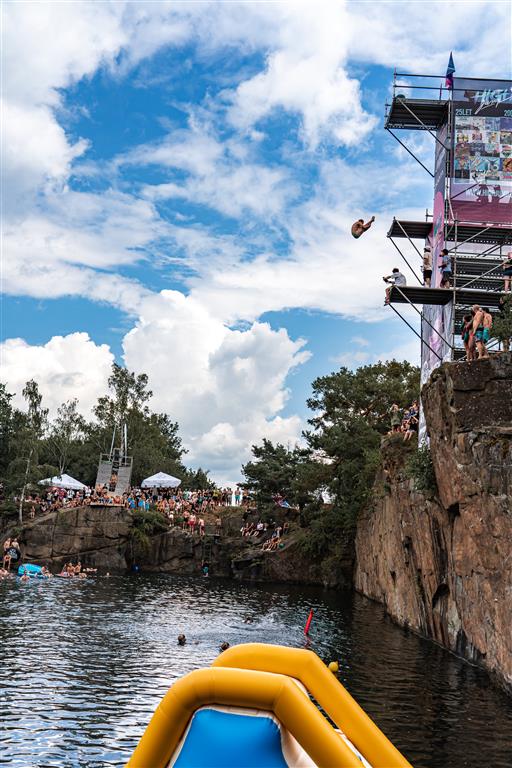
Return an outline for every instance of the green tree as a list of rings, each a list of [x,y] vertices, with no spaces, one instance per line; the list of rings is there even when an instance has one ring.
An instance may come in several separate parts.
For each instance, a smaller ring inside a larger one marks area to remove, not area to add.
[[[212,490],[216,488],[216,484],[208,476],[210,472],[199,467],[197,470],[186,470],[183,476],[183,489],[202,490]]]
[[[119,431],[130,413],[135,412],[147,415],[149,411],[147,403],[153,395],[152,391],[147,389],[148,385],[148,377],[145,373],[137,375],[114,363],[112,367],[112,372],[108,380],[108,384],[111,394],[100,397],[94,409],[94,413],[99,423],[112,431],[114,427]]]
[[[300,480],[306,476],[301,473],[301,469],[309,459],[309,451],[297,446],[291,449],[279,443],[274,445],[270,440],[264,439],[262,445],[252,445],[252,451],[254,460],[250,461],[241,468],[245,479],[245,486],[251,491],[260,512],[270,514],[275,508],[274,496],[281,495],[293,506],[299,506],[305,501],[303,497],[304,493],[303,484]]]
[[[80,442],[84,433],[85,421],[78,411],[78,400],[75,398],[64,403],[58,408],[56,417],[50,427],[47,442],[47,447],[53,463],[58,467],[58,473],[62,474],[67,470],[74,445]]]
[[[324,457],[327,478],[326,484],[334,503],[327,508],[310,506],[308,523],[312,531],[309,543],[317,555],[328,550],[336,536],[343,532],[349,536],[353,535],[358,514],[369,498],[379,460],[380,438],[389,430],[389,411],[393,402],[405,408],[419,395],[419,369],[406,362],[391,361],[362,367],[354,371],[344,368],[337,372],[317,379],[313,382],[313,395],[307,402],[314,414],[309,422],[313,429],[304,433],[310,449]]]
[[[510,340],[512,337],[512,293],[506,295],[500,308],[500,312],[494,319],[492,332],[494,337],[498,339],[503,344],[503,350],[508,352],[510,349]]]
[[[27,405],[27,412],[18,415],[13,445],[14,458],[10,463],[7,471],[8,481],[8,486],[11,490],[20,492],[18,512],[20,524],[23,519],[23,505],[27,489],[41,480],[48,471],[53,471],[54,467],[40,464],[40,457],[43,440],[47,426],[48,416],[48,409],[42,408],[42,397],[37,384],[33,379],[26,383],[22,393]]]
[[[15,433],[16,416],[16,412],[11,403],[13,395],[7,391],[6,385],[0,382],[0,480],[5,481],[6,470],[13,457],[12,453],[13,449],[13,441]]]

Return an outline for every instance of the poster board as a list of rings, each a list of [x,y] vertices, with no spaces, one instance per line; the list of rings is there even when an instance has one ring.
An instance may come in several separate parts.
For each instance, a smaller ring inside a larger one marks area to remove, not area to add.
[[[455,78],[453,91],[452,128],[453,147],[450,177],[450,202],[454,217],[460,221],[487,224],[492,223],[510,226],[512,219],[512,80],[490,80]]]

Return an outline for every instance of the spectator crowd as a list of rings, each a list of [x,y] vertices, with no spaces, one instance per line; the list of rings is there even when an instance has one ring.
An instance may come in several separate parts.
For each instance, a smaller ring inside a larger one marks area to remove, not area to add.
[[[404,442],[410,440],[414,434],[417,434],[419,422],[419,404],[416,399],[410,407],[404,410],[400,408],[399,404],[394,403],[390,410],[391,429],[387,434],[402,433]]]

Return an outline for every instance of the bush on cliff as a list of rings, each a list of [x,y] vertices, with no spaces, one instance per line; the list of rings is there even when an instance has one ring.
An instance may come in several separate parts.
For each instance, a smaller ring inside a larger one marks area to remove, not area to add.
[[[164,517],[158,512],[154,511],[137,510],[132,513],[132,523],[130,531],[130,537],[133,544],[137,546],[140,550],[145,551],[149,550],[150,537],[168,530],[168,524]]]
[[[409,457],[405,466],[405,471],[408,477],[413,478],[415,490],[430,493],[437,493],[437,483],[429,446],[425,444],[420,446]]]

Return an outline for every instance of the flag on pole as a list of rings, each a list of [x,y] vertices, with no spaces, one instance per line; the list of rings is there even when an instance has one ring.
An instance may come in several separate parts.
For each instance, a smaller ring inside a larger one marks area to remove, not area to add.
[[[450,55],[446,73],[445,86],[450,89],[454,89],[453,88],[454,81],[453,76],[455,69],[453,55],[451,51]]]

